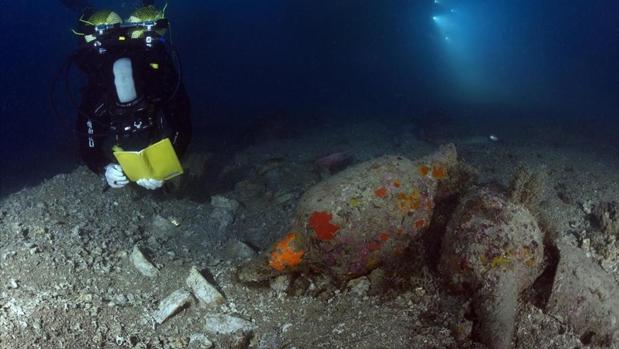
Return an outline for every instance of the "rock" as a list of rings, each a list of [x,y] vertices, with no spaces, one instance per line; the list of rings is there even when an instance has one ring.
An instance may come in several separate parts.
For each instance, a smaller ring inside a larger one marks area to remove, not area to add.
[[[239,182],[235,184],[235,190],[241,197],[240,199],[244,201],[248,201],[252,199],[260,196],[264,194],[266,187],[264,184],[256,183],[248,180],[244,180]]]
[[[221,314],[214,315],[208,315],[205,320],[205,331],[210,335],[217,336],[217,340],[219,347],[226,348],[247,348],[256,328],[256,326],[251,322],[241,318],[229,315]]]
[[[238,209],[239,205],[237,201],[233,199],[229,199],[223,196],[217,195],[210,197],[210,202],[213,207],[225,209],[233,212],[234,213]]]
[[[290,201],[295,198],[295,193],[293,192],[281,192],[281,191],[276,193],[273,199],[273,202],[278,205],[281,205],[286,203]]]
[[[159,324],[161,324],[191,301],[192,297],[190,292],[184,289],[180,289],[175,291],[163,300],[160,304],[158,309],[153,316],[154,320]]]
[[[314,167],[317,171],[322,172],[328,172],[329,174],[333,174],[338,172],[344,169],[353,162],[353,157],[351,153],[347,152],[335,152],[322,156],[318,158],[314,161]]]
[[[586,215],[591,215],[593,212],[594,206],[592,201],[590,200],[586,200],[585,202],[581,203],[581,207],[583,211]]]
[[[130,256],[132,262],[138,271],[145,276],[150,277],[155,277],[158,273],[158,269],[154,265],[150,263],[138,247],[139,246],[135,245]]]
[[[257,176],[263,176],[269,172],[275,169],[281,168],[286,160],[283,158],[273,158],[268,160],[263,164],[257,168],[256,172]]]
[[[223,240],[227,235],[227,231],[230,226],[234,221],[234,216],[233,211],[228,209],[224,208],[215,207],[208,216],[207,221],[207,229],[210,234],[214,235],[214,240]]]
[[[385,288],[389,289],[392,288],[392,284],[388,278],[386,278],[385,271],[381,268],[377,268],[372,271],[368,276],[368,280],[370,281],[370,290],[368,290],[368,295],[379,295],[384,292]]]
[[[188,344],[188,338],[187,338],[183,336],[171,336],[173,337],[166,338],[164,346],[165,349],[182,349],[187,348]]]
[[[150,236],[166,240],[170,238],[174,234],[176,226],[169,220],[159,215],[155,215],[151,223],[150,230]]]
[[[208,333],[216,335],[225,335],[232,334],[239,331],[248,333],[254,331],[256,327],[253,323],[247,320],[237,317],[225,314],[217,314],[213,315],[208,315],[205,320],[205,328]]]
[[[221,293],[205,279],[195,266],[191,268],[189,275],[186,280],[186,284],[192,291],[195,297],[200,301],[201,305],[206,306],[212,306],[224,303],[225,299]]]
[[[546,309],[548,313],[565,320],[574,331],[578,334],[585,345],[594,344],[601,346],[615,345],[619,343],[619,288],[610,274],[605,273],[599,266],[586,256],[582,250],[561,240],[556,243],[559,255],[559,259],[549,300]]]
[[[17,289],[19,286],[16,280],[12,278],[8,280],[8,283],[7,288],[10,289]]]
[[[266,333],[261,335],[255,346],[256,349],[266,349],[285,348],[289,347],[285,343],[283,339],[275,333]]]
[[[543,242],[544,236],[531,212],[520,202],[510,200],[505,191],[498,188],[488,186],[471,192],[462,198],[448,225],[443,241],[438,269],[441,274],[455,291],[473,295],[473,308],[479,323],[479,335],[483,343],[492,348],[511,348],[514,330],[518,296],[531,285],[541,273],[543,266],[544,247]],[[524,196],[529,202],[529,196]]]
[[[350,291],[350,292],[359,296],[365,296],[368,292],[370,288],[371,284],[369,278],[365,276],[350,280],[347,285],[347,287]]]
[[[193,334],[190,336],[189,343],[189,349],[207,349],[212,348],[213,344],[205,334],[197,333],[198,334]]]
[[[456,149],[452,144],[430,155],[415,161],[398,156],[384,156],[348,168],[310,188],[301,198],[294,221],[287,234],[273,245],[266,253],[243,266],[238,277],[256,281],[283,273],[293,272],[305,267],[330,275],[337,284],[344,285],[346,281],[367,274],[379,266],[397,266],[402,260],[404,249],[428,227],[435,204],[435,197],[443,182],[450,183],[457,177]]]
[[[612,202],[607,202],[601,203],[596,206],[593,211],[593,215],[597,224],[605,234],[610,235],[619,236],[619,203],[614,201]]]
[[[223,249],[223,254],[222,258],[226,259],[235,260],[243,260],[255,257],[256,255],[256,251],[248,245],[243,242],[236,239],[229,239],[226,243]]]

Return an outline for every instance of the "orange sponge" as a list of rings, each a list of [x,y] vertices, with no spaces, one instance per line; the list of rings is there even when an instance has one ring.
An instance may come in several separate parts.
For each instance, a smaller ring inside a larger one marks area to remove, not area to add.
[[[304,250],[296,250],[292,243],[297,239],[296,233],[291,232],[277,242],[275,244],[268,264],[274,269],[281,272],[287,267],[293,267],[299,265],[304,254]]]

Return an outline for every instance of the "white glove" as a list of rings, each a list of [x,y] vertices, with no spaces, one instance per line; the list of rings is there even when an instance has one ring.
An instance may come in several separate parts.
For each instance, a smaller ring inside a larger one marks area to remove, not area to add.
[[[137,184],[149,190],[153,190],[161,188],[164,182],[163,180],[158,180],[150,178],[144,178],[137,180]]]
[[[111,163],[105,167],[105,177],[107,182],[110,187],[115,188],[122,188],[130,182],[124,174],[120,165]]]

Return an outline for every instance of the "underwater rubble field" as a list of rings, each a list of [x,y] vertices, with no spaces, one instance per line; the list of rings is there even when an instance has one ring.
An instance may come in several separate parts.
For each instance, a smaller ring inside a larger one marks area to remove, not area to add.
[[[490,141],[485,133],[440,137],[432,141],[419,137],[415,130],[369,120],[355,123],[334,122],[292,137],[267,140],[236,153],[219,178],[234,178],[227,191],[197,199],[209,154],[192,154],[194,164],[185,181],[177,184],[177,194],[154,193],[134,188],[103,191],[103,183],[83,166],[0,199],[0,348],[422,348],[485,348],[488,341],[476,334],[478,318],[470,295],[454,293],[444,282],[436,260],[421,255],[420,241],[413,241],[395,262],[375,268],[369,273],[335,285],[326,274],[305,272],[282,274],[255,284],[239,281],[239,271],[288,232],[303,193],[345,168],[389,154],[415,160],[436,151],[441,143],[455,143],[459,161],[477,170],[476,184],[496,181],[506,186],[522,166],[546,173],[544,185],[538,186],[539,206],[559,238],[602,269],[604,275],[615,286],[619,263],[619,215],[614,216],[619,195],[619,159],[614,152],[600,150],[583,139],[562,144],[555,139],[513,137],[498,133],[500,141]],[[600,340],[575,319],[558,315],[566,308],[549,311],[529,287],[519,295],[512,343],[514,348],[538,348],[619,347],[615,338]],[[431,228],[416,237],[440,245],[441,235]],[[602,305],[611,318],[617,309],[614,304]],[[540,289],[552,287],[553,280],[539,279]],[[607,294],[599,302],[617,293],[610,285]],[[325,163],[315,161],[337,153]],[[495,259],[492,265],[501,267],[502,259]]]

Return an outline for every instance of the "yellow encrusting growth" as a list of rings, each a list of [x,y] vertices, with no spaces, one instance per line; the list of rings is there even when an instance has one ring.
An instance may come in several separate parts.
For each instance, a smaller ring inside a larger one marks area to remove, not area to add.
[[[397,194],[396,199],[396,205],[401,211],[408,212],[415,210],[420,206],[421,199],[421,195],[418,189],[414,189],[411,194],[407,194],[402,192]]]

